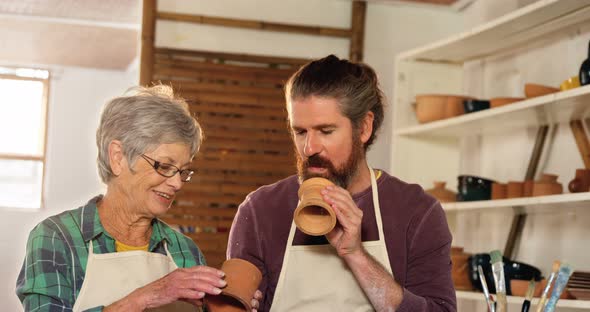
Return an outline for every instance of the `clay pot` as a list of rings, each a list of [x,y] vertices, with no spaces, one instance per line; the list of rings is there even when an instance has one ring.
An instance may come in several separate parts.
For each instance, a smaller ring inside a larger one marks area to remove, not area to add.
[[[294,213],[294,221],[299,230],[309,235],[316,236],[325,235],[335,227],[337,219],[332,207],[324,201],[320,192],[327,186],[333,185],[332,182],[324,178],[315,177],[304,181],[299,188],[298,194],[300,202]]]
[[[207,295],[205,301],[208,311],[213,312],[240,312],[252,310],[251,301],[261,281],[262,274],[258,268],[248,261],[236,258],[227,260],[223,263],[221,269],[225,274],[225,279],[227,286],[223,289],[221,294],[216,296]]]
[[[497,183],[493,183],[492,186],[492,200],[499,199],[503,199],[507,198],[507,184]]]
[[[463,247],[452,247],[451,250],[452,272],[452,278],[455,289],[460,290],[473,290],[472,284],[469,277],[469,265],[468,260],[471,254],[463,252]]]
[[[573,193],[581,192],[585,192],[589,191],[590,187],[590,169],[577,169],[576,172],[575,178],[571,181],[569,182],[568,187],[569,191]]]
[[[543,174],[539,181],[535,182],[533,188],[533,192],[532,196],[543,196],[550,195],[559,194],[563,193],[563,188],[562,184],[558,183],[557,180],[558,176],[551,174]]]
[[[420,123],[424,123],[458,116],[464,114],[464,110],[463,101],[472,98],[458,95],[444,95],[429,94],[425,95],[416,95],[416,117]]]
[[[434,188],[426,190],[425,192],[431,195],[437,199],[442,203],[447,202],[455,202],[456,200],[456,193],[453,192],[445,188],[445,186],[446,182],[436,181],[432,184],[434,184]]]
[[[523,182],[509,181],[507,185],[507,198],[516,198],[523,197],[524,191],[524,184]]]

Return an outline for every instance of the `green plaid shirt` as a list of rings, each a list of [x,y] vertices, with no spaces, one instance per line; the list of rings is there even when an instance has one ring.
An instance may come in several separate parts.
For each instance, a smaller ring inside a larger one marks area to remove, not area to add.
[[[93,239],[93,250],[96,254],[116,252],[115,247],[115,241],[104,229],[100,221],[96,204],[102,195],[92,199],[84,206],[47,218],[35,227],[31,232],[28,239],[25,259],[17,281],[16,292],[24,307],[25,311],[71,311],[84,281],[85,271],[88,255],[88,242]],[[191,239],[177,232],[161,221],[154,219],[152,223],[153,231],[149,245],[149,251],[165,255],[164,240],[173,259],[178,267],[189,267],[197,265],[205,265],[205,260],[202,253]],[[101,311],[103,307],[97,307],[87,311]]]

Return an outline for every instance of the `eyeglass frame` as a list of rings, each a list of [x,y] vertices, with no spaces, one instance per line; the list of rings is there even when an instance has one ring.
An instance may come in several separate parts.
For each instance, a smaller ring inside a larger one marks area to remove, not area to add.
[[[158,161],[144,154],[139,155],[149,163],[152,168],[160,175],[164,177],[169,178],[173,177],[178,173],[180,176],[182,182],[190,182],[193,175],[194,175],[195,171],[194,169],[181,169],[171,164]],[[166,175],[157,170],[163,166],[169,166],[173,168],[174,168],[174,173],[170,175]],[[182,179],[182,176],[183,172],[188,172],[188,178],[185,180]],[[153,165],[150,161],[154,161]]]

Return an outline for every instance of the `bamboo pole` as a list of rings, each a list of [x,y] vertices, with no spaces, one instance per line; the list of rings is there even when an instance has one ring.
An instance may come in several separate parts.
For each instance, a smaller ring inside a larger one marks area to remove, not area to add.
[[[353,1],[352,6],[351,28],[350,47],[349,55],[351,62],[360,62],[363,60],[364,38],[365,26],[366,6],[366,2],[362,1]]]
[[[290,24],[251,20],[219,17],[207,16],[203,15],[185,14],[170,12],[157,12],[157,19],[166,20],[193,23],[229,27],[242,28],[258,30],[281,32],[297,33],[311,35],[327,36],[347,38],[351,36],[350,30],[340,28],[317,26],[310,26]]]
[[[142,28],[141,35],[141,45],[140,68],[140,85],[149,85],[152,80],[152,74],[154,63],[154,49],[155,27],[157,4],[157,0],[144,0],[143,3]]]
[[[295,66],[299,66],[307,63],[311,60],[299,58],[278,57],[233,53],[187,50],[167,48],[156,48],[154,53],[174,56],[197,57],[209,59],[225,60],[241,62],[267,63],[270,64],[282,64]]]

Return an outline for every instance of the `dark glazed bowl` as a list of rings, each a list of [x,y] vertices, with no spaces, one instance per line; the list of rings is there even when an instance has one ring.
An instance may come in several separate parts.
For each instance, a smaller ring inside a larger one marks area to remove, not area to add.
[[[530,281],[532,279],[539,281],[543,278],[540,270],[533,266],[523,263],[510,260],[503,256],[504,268],[504,273],[507,295],[511,295],[510,280],[526,280]],[[490,293],[496,293],[495,283],[493,276],[492,267],[490,261],[491,259],[489,254],[485,253],[481,253],[473,255],[468,259],[470,279],[474,288],[483,291],[478,274],[477,266],[481,265],[483,270],[487,286]]]
[[[476,176],[466,175],[460,175],[458,178],[458,184],[457,201],[470,201],[487,200],[491,199],[491,193],[492,185],[495,181],[488,179]]]
[[[486,100],[469,99],[464,101],[463,102],[465,113],[471,113],[487,109],[491,108],[490,107],[490,101]]]

